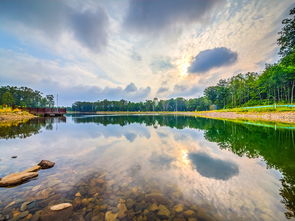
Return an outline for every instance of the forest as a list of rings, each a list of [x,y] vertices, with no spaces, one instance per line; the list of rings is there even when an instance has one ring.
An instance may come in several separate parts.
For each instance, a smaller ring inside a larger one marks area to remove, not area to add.
[[[277,42],[280,49],[279,53],[281,58],[276,64],[266,64],[265,68],[261,73],[251,72],[238,74],[228,79],[222,79],[214,86],[210,86],[204,90],[204,96],[197,98],[188,99],[180,98],[165,100],[160,100],[157,98],[143,102],[133,102],[124,100],[116,101],[111,101],[107,100],[92,102],[84,102],[78,101],[73,104],[71,110],[76,111],[88,112],[101,111],[197,111],[208,110],[212,104],[218,109],[270,104],[281,104],[288,103],[293,104],[294,101],[295,85],[295,8],[290,10],[290,16],[282,21],[283,27],[279,34]]]
[[[26,107],[53,107],[54,105],[54,97],[53,95],[49,95],[43,96],[41,92],[27,87],[4,86],[3,86],[1,87],[0,88],[0,105],[5,106]]]

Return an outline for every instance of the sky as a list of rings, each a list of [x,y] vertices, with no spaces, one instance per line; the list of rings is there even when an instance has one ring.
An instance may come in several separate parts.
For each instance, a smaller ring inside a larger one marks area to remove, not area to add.
[[[267,63],[273,63],[279,60],[276,38],[282,26],[281,21],[288,16],[288,12],[294,5],[294,0],[101,0],[0,0],[0,85],[27,86],[47,94],[58,95],[60,105],[69,106],[75,101],[120,100],[142,101],[155,98],[164,99],[179,97],[192,98],[202,96],[205,87],[214,85],[221,79],[227,79],[239,73],[254,72],[261,72]]]

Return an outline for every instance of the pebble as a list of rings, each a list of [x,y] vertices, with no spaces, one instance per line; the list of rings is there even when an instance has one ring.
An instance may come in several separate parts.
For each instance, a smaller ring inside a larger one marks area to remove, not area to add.
[[[105,221],[116,221],[117,219],[117,214],[113,213],[111,212],[113,211],[108,211],[107,213],[106,211],[105,217]]]
[[[56,211],[62,210],[67,208],[72,207],[72,204],[68,203],[60,203],[62,204],[58,204],[50,207],[51,210]]]
[[[167,218],[170,216],[170,212],[167,207],[161,204],[159,207],[158,215],[162,217]]]
[[[192,210],[186,210],[184,213],[185,216],[193,216],[194,215],[194,211]]]
[[[78,191],[75,195],[75,197],[81,197],[81,193],[79,192]]]
[[[184,207],[183,204],[177,204],[174,208],[175,212],[179,213],[183,211]]]

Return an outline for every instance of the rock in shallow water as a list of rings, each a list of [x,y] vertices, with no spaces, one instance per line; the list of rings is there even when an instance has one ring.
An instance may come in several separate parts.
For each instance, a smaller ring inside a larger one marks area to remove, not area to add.
[[[42,169],[46,169],[51,168],[55,165],[55,163],[48,160],[43,160],[37,165],[41,166]]]
[[[41,169],[41,166],[37,165],[36,165],[32,167],[27,169],[24,171],[22,172],[36,172]]]
[[[72,206],[72,204],[68,203],[61,203],[63,204],[58,204],[50,207],[51,210],[56,211],[62,210]]]
[[[19,172],[21,173],[16,173],[8,175],[4,177],[0,180],[0,187],[5,187],[17,185],[29,180],[33,178],[38,176],[38,173],[36,172]]]

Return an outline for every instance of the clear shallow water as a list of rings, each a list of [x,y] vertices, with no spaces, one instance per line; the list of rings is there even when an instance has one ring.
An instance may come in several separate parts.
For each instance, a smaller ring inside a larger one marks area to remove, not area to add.
[[[287,217],[294,220],[295,204],[295,131],[278,129],[191,117],[178,116],[102,116],[79,115],[60,118],[34,119],[28,123],[12,127],[0,128],[0,177],[32,166],[44,159],[55,161],[57,165],[52,169],[40,171],[37,179],[13,188],[0,188],[0,210],[2,214],[17,215],[22,203],[34,201],[27,210],[34,217],[51,205],[66,202],[72,203],[74,207],[73,211],[67,219],[78,220],[103,220],[106,212],[118,213],[117,204],[122,201],[128,209],[121,220],[149,220],[166,219],[185,220],[190,218],[200,220],[287,220]],[[159,208],[153,211],[152,204],[164,205],[169,212],[164,215],[159,214]],[[184,210],[178,213],[174,207],[180,203]],[[74,196],[78,191],[82,197]],[[10,158],[15,155],[19,156],[15,159]],[[15,204],[7,207],[11,202]]]

